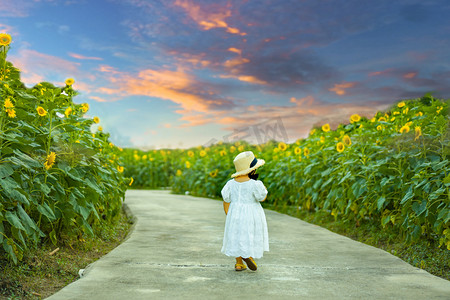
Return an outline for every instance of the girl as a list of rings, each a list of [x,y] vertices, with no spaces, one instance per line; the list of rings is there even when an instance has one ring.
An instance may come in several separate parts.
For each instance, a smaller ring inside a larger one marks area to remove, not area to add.
[[[250,150],[239,154],[233,160],[237,172],[230,176],[234,179],[228,181],[221,191],[226,219],[223,242],[223,246],[221,252],[228,256],[232,256],[236,258],[235,271],[241,271],[246,269],[243,260],[251,270],[256,271],[257,266],[253,259],[262,257],[264,251],[269,251],[268,233],[266,220],[263,208],[260,203],[266,199],[268,192],[261,180],[257,180],[256,169],[264,164],[264,160],[255,158],[254,154]]]

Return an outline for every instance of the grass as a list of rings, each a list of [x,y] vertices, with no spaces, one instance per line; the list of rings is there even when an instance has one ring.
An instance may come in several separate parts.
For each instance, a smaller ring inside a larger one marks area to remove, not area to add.
[[[0,299],[43,299],[55,293],[62,288],[79,278],[79,271],[109,252],[121,243],[127,236],[131,228],[131,218],[123,211],[115,224],[111,225],[94,228],[97,237],[80,237],[80,239],[73,239],[60,241],[60,245],[56,246],[47,242],[32,250],[16,265],[0,256]],[[57,248],[58,246],[60,250],[51,255],[49,254]]]
[[[400,258],[406,262],[414,266],[422,269],[434,275],[450,281],[450,251],[443,247],[439,248],[437,243],[423,239],[410,245],[404,243],[400,233],[394,230],[390,227],[382,228],[380,224],[376,224],[369,222],[362,222],[357,224],[356,222],[344,222],[341,220],[336,220],[328,213],[322,211],[316,212],[311,212],[300,210],[296,207],[291,206],[275,207],[272,205],[264,204],[265,208],[277,211],[303,220],[310,223],[326,228],[331,231],[348,237],[352,239],[384,250]]]

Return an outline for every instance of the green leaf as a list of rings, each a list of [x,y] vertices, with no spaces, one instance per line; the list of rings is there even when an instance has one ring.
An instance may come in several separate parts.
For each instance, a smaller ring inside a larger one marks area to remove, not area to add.
[[[419,202],[415,202],[412,204],[412,208],[414,212],[415,212],[418,217],[420,215],[426,210],[427,206],[427,202],[426,200],[422,200],[419,204]]]
[[[86,233],[90,235],[90,236],[94,236],[94,235],[93,231],[91,227],[86,220],[83,219],[83,227]]]
[[[52,243],[52,244],[56,246],[57,244],[57,239],[55,229],[53,229],[49,234],[50,239]]]
[[[386,200],[387,199],[383,196],[382,196],[378,199],[377,204],[378,210],[381,210],[382,209],[384,204]]]
[[[412,234],[413,239],[416,240],[419,238],[420,238],[421,234],[421,230],[422,231],[420,226],[419,225],[415,225]]]
[[[403,198],[400,203],[401,205],[404,204],[404,203],[412,198],[414,194],[412,188],[412,186],[411,185],[409,189],[408,190],[408,191]]]
[[[3,247],[6,253],[8,254],[15,264],[17,264],[17,258],[13,250],[13,247],[8,243],[9,241],[13,242],[12,241],[11,239],[4,239],[3,242]]]
[[[26,231],[26,230],[23,226],[20,220],[15,213],[15,212],[6,211],[5,215],[6,219],[12,226],[21,230]]]
[[[46,184],[44,183],[40,183],[39,185],[42,192],[47,196],[48,196],[48,195],[51,191],[50,187]]]
[[[348,171],[343,178],[342,177],[338,184],[339,185],[344,182],[344,181],[350,177],[351,177],[352,173],[351,175],[351,171]]]
[[[389,223],[390,219],[390,215],[387,215],[383,217],[382,220],[382,226],[384,227]]]
[[[5,233],[3,223],[3,221],[0,221],[0,243],[4,242],[3,241],[3,237],[4,239],[3,234]]]
[[[29,216],[22,207],[21,205],[18,205],[18,210],[19,216],[22,221],[28,235],[32,235],[35,231],[38,232],[40,232],[40,230],[35,223]]]
[[[51,222],[57,219],[56,218],[52,210],[48,205],[45,201],[43,205],[38,205],[38,207],[37,208],[40,213],[48,218],[50,222]]]
[[[14,172],[14,171],[10,164],[6,163],[4,163],[0,165],[0,178],[5,178],[13,174]]]
[[[31,166],[37,168],[41,167],[41,163],[24,153],[19,150],[15,149],[17,150],[12,151],[17,155],[18,158],[24,162],[27,162],[29,166]]]
[[[12,178],[11,177],[7,177],[3,179],[0,178],[0,185],[4,190],[4,192],[10,199],[18,201],[26,205],[29,205],[29,202],[26,196],[19,192],[16,188],[20,188],[19,184]]]
[[[431,200],[431,201],[436,199],[445,192],[445,188],[443,187],[435,191],[429,195],[429,200]]]
[[[88,187],[89,187],[94,190],[94,191],[100,195],[103,195],[103,193],[101,189],[100,189],[98,185],[88,178],[87,177],[84,181]]]
[[[443,182],[446,186],[450,186],[450,172],[443,180]]]

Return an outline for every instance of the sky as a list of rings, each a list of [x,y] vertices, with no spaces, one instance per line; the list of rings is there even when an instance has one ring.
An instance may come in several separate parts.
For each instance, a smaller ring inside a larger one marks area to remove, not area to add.
[[[62,86],[66,78],[75,78],[74,87],[80,94],[73,99],[77,103],[90,103],[89,117],[98,116],[103,129],[111,134],[111,141],[119,146],[147,149],[192,147],[221,141],[230,142],[245,138],[251,143],[262,143],[270,139],[290,142],[306,137],[313,126],[329,123],[333,129],[340,123],[347,123],[350,116],[356,113],[370,118],[378,111],[386,109],[400,100],[419,98],[429,91],[439,98],[450,99],[450,2],[446,0],[332,0],[90,0],[0,0],[0,32],[9,33],[13,40],[7,59],[22,71],[22,80],[29,88],[44,80]]]

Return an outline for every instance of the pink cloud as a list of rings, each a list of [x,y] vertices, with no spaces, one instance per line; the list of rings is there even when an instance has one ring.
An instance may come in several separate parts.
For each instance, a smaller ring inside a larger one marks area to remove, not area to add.
[[[109,101],[103,98],[96,96],[89,96],[89,98],[97,102],[112,102],[110,101]]]
[[[76,80],[77,74],[81,78],[81,74],[78,68],[81,64],[68,61],[61,58],[38,52],[38,51],[26,49],[19,50],[18,55],[13,55],[9,56],[11,62],[21,70],[23,81],[27,84],[36,84],[41,81],[45,80],[49,80],[49,78],[54,76],[59,77],[63,80],[70,77]],[[82,76],[85,77],[91,77],[87,75]],[[35,80],[39,79],[39,81]]]
[[[102,58],[96,57],[89,57],[74,53],[68,53],[68,55],[74,58],[82,60],[103,60]]]

